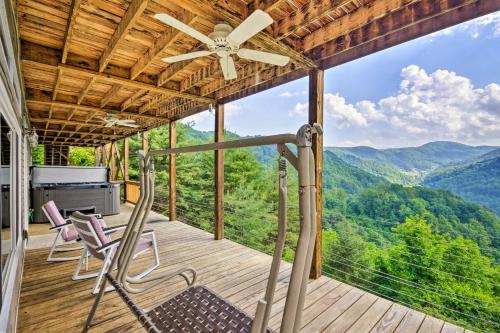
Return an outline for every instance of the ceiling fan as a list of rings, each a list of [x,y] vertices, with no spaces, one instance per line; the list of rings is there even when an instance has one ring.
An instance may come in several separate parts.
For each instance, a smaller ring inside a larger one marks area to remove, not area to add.
[[[138,128],[140,126],[138,125],[137,125],[135,120],[129,119],[121,119],[116,116],[111,114],[112,115],[109,115],[105,118],[98,118],[101,120],[105,123],[105,127],[121,126],[134,128]]]
[[[270,15],[263,11],[258,9],[243,21],[239,26],[234,29],[228,24],[224,22],[216,24],[213,32],[207,36],[169,15],[162,13],[153,15],[155,18],[168,25],[183,32],[207,45],[208,50],[198,51],[180,55],[163,58],[162,60],[168,63],[172,63],[215,54],[219,57],[219,61],[225,80],[231,80],[237,78],[237,74],[232,54],[237,54],[239,58],[261,62],[279,66],[284,66],[290,61],[289,57],[277,54],[244,48],[240,48],[241,43],[242,44],[271,24],[273,20]]]

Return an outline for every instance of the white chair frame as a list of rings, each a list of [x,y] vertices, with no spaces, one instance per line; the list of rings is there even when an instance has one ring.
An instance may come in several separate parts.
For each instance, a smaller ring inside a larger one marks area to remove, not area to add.
[[[47,260],[49,262],[63,262],[67,261],[78,260],[81,256],[61,257],[54,257],[54,252],[65,252],[82,250],[84,248],[83,246],[73,247],[63,247],[58,245],[78,244],[78,240],[66,241],[62,238],[62,234],[67,227],[71,226],[70,218],[64,219],[65,223],[61,225],[56,225],[55,223],[47,212],[44,206],[41,207],[43,211],[52,226],[50,230],[56,231],[57,233],[50,250]]]
[[[116,248],[119,246],[121,239],[116,239],[105,244],[101,242],[93,227],[89,221],[78,219],[73,216],[70,219],[81,238],[83,246],[83,252],[79,259],[79,261],[72,278],[74,280],[80,280],[92,278],[97,278],[92,291],[92,294],[96,294],[99,292],[102,279],[104,275],[109,269],[113,258],[113,254],[116,253]],[[155,234],[153,230],[147,230],[142,233],[142,236],[148,237],[152,242],[152,246],[141,251],[135,254],[134,258],[151,249],[154,256],[154,263],[148,267],[143,271],[135,276],[133,277],[139,279],[150,273],[161,264],[160,262]],[[89,259],[92,255],[88,248],[90,247],[104,256],[104,257],[101,267],[97,272],[87,273],[86,274],[82,273],[82,267],[84,264],[87,272]],[[112,227],[104,230],[105,235],[127,228],[125,226],[119,226],[114,228]],[[97,245],[91,244],[85,240],[84,235],[92,237]],[[85,224],[90,233],[80,227],[79,224]],[[106,292],[115,289],[111,286],[105,289]]]

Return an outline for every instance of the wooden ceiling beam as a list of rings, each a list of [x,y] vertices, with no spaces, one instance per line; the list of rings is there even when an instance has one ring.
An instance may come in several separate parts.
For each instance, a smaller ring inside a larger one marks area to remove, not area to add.
[[[108,92],[103,98],[100,105],[101,108],[104,108],[109,102],[119,91],[122,87],[122,85],[120,84],[113,84],[111,89]]]
[[[69,48],[72,36],[73,36],[74,28],[76,21],[76,17],[80,10],[81,6],[81,0],[72,0],[68,21],[65,33],[64,41],[63,45],[61,62],[66,63],[67,56],[69,52]]]
[[[349,15],[345,15],[323,27],[307,35],[299,41],[301,50],[306,51],[310,50],[316,47],[336,39],[339,35],[343,35],[349,32],[362,27],[377,19],[389,14],[393,11],[409,6],[416,3],[422,2],[418,0],[386,0],[384,1],[375,1],[369,6],[362,7]],[[433,9],[439,11],[440,4],[431,0]],[[407,17],[400,17],[396,19],[401,22],[408,19]],[[421,15],[426,14],[423,12],[418,14]],[[447,0],[443,2],[448,2]]]
[[[145,91],[147,90],[141,89],[135,93],[123,102],[120,107],[121,111],[125,111],[126,110],[137,102],[137,100],[143,97],[149,92]]]
[[[89,78],[94,78],[97,80],[103,81],[109,84],[120,84],[124,86],[139,89],[143,89],[152,92],[184,98],[195,100],[200,102],[209,103],[215,102],[210,98],[162,87],[158,87],[154,85],[127,79],[109,74],[97,72],[90,70],[81,68],[74,66],[62,64],[54,65],[40,62],[33,60],[23,59],[23,64],[28,65],[42,69],[46,69],[51,71],[59,68],[63,69],[65,73],[72,74]]]
[[[87,83],[85,87],[80,93],[77,99],[77,104],[81,104],[81,103],[90,89],[92,85],[95,81],[95,77],[90,77],[92,78],[88,78]]]
[[[144,114],[139,114],[131,112],[120,111],[112,109],[103,109],[96,107],[84,105],[65,102],[56,101],[54,102],[50,101],[46,101],[35,99],[26,99],[27,103],[30,104],[30,103],[55,107],[59,107],[84,111],[91,113],[114,114],[124,116],[137,118],[141,118],[153,120],[159,119],[163,118],[154,115]]]
[[[116,51],[120,43],[125,37],[145,10],[148,4],[148,0],[132,0],[114,33],[99,60],[99,71],[102,72],[106,67]]]
[[[74,143],[62,142],[51,141],[47,140],[43,140],[39,143],[43,145],[59,146],[68,147],[72,146],[79,147],[96,147],[108,142],[99,143],[87,144]]]
[[[91,138],[87,138],[75,137],[71,137],[55,135],[46,135],[45,138],[62,139],[66,140],[65,141],[65,142],[69,142],[69,140],[72,140],[76,142],[80,141],[84,141],[85,142],[89,140],[97,140],[108,141],[112,141],[112,139],[101,138],[97,137],[100,135],[92,135]]]
[[[228,7],[228,3],[236,3],[236,1],[228,2],[216,2],[209,0],[184,0],[178,2],[178,5],[194,13],[199,16],[204,17],[213,21],[224,20],[233,27],[238,26],[248,15],[247,10],[240,12],[231,11]],[[316,68],[317,66],[313,61],[301,53],[286,45],[278,41],[268,33],[263,31],[252,37],[250,41],[251,43],[268,51],[279,53],[290,57],[292,61],[305,68]]]
[[[57,119],[52,118],[52,119],[45,118],[31,117],[30,119],[32,123],[47,123],[63,125],[76,125],[74,126],[82,125],[85,127],[94,127],[105,128],[105,126],[100,124],[82,122],[80,121]]]
[[[288,0],[256,0],[248,4],[249,13],[250,12],[252,12],[257,9],[260,9],[268,13],[270,13],[276,9],[281,5],[287,1]]]
[[[168,26],[167,25],[167,29],[162,34],[154,43],[152,47],[134,64],[130,71],[130,75],[131,79],[137,78],[152,62],[158,58],[160,54],[164,52],[174,44],[183,34],[182,32],[172,27]],[[185,23],[190,26],[196,22],[197,18],[191,12],[184,10],[182,16],[177,19]],[[163,84],[158,83],[159,87]]]
[[[99,132],[76,131],[69,130],[66,130],[52,129],[50,128],[46,131],[49,132],[55,132],[69,134],[75,134],[88,135],[86,134],[105,137],[111,139],[117,139],[121,137],[121,136],[114,134],[110,134]]]
[[[352,2],[352,0],[324,0],[320,1],[308,1],[299,9],[277,23],[275,31],[277,40],[281,40],[288,37],[298,30],[307,26],[339,9],[347,4]]]

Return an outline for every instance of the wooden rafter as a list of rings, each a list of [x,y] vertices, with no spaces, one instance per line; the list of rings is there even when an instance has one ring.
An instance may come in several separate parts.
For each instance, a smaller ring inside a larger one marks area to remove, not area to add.
[[[54,102],[49,101],[45,101],[37,99],[27,99],[27,102],[35,104],[52,106],[64,108],[74,108],[74,109],[88,112],[92,114],[102,114],[111,113],[124,116],[138,118],[150,119],[152,120],[161,119],[162,117],[146,114],[140,114],[129,112],[119,111],[111,109],[104,109],[96,107],[91,106],[58,101]]]
[[[46,123],[65,125],[74,125],[79,126],[77,125],[82,125],[85,127],[90,127],[90,126],[94,127],[105,128],[105,126],[100,124],[82,122],[82,121],[69,120],[59,119],[51,118],[53,119],[42,118],[32,117],[30,122],[37,123]]]
[[[162,53],[172,46],[183,34],[183,33],[176,29],[169,26],[167,28],[163,34],[155,41],[153,45],[136,63],[131,69],[131,79],[135,79]],[[191,13],[187,11],[184,11],[182,17],[178,18],[181,21],[191,26],[196,22],[197,18]]]
[[[183,92],[167,88],[157,86],[137,81],[127,79],[113,75],[98,72],[69,65],[60,64],[55,66],[55,65],[48,64],[32,60],[24,59],[22,63],[35,67],[44,68],[48,70],[55,70],[59,68],[63,69],[65,73],[72,74],[89,78],[95,78],[110,84],[120,84],[127,87],[138,89],[143,89],[152,92],[195,100],[201,102],[209,103],[213,102],[213,99],[201,96]]]
[[[120,84],[113,84],[111,89],[108,92],[103,98],[100,105],[101,108],[104,108],[109,102],[119,91],[122,87],[122,85]]]
[[[49,132],[58,132],[68,134],[81,134],[83,135],[88,134],[92,135],[105,137],[111,139],[117,139],[120,137],[119,135],[103,133],[101,132],[94,132],[78,131],[66,130],[52,129],[50,128],[46,131]]]
[[[119,24],[107,46],[99,60],[99,71],[102,72],[106,67],[111,59],[113,55],[116,51],[118,46],[128,33],[142,14],[146,8],[149,0],[132,0],[124,15]]]
[[[130,107],[135,103],[141,98],[145,96],[148,92],[146,90],[142,89],[139,90],[127,99],[121,104],[120,109],[123,111],[127,110]]]
[[[66,61],[69,50],[71,39],[73,35],[74,31],[74,27],[76,22],[76,16],[78,15],[80,8],[81,0],[72,0],[68,22],[67,27],[65,33],[64,41],[63,45],[61,62],[66,64]]]
[[[284,3],[288,1],[286,0],[257,0],[249,4],[249,11],[252,12],[256,9],[260,9],[266,12],[270,13],[281,6]]]
[[[81,104],[81,103],[90,89],[96,78],[94,77],[92,77],[87,79],[87,82],[84,88],[80,93],[77,100],[77,104]]]
[[[352,2],[352,0],[323,0],[321,1],[308,1],[299,9],[285,18],[277,22],[275,32],[277,40],[281,40],[291,35],[296,31],[302,28],[304,28],[318,20],[341,8],[347,4]]]

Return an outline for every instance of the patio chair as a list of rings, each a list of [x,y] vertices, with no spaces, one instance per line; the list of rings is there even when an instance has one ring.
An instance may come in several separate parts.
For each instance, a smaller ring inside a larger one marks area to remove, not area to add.
[[[103,229],[97,218],[92,215],[86,215],[79,212],[74,212],[70,217],[71,222],[82,241],[84,249],[74,273],[73,280],[87,279],[96,277],[96,281],[92,293],[96,295],[99,291],[99,286],[104,275],[108,270],[114,256],[122,238],[112,240],[109,234],[118,230],[123,229],[127,226],[123,225],[112,228]],[[155,234],[153,230],[148,230],[143,232],[133,253],[134,258],[150,249],[154,253],[154,263],[133,278],[141,279],[160,265]],[[96,272],[83,274],[81,272],[84,262],[88,271],[88,265],[89,257],[93,257],[102,261],[101,268]],[[112,287],[105,290],[108,291],[113,289]]]
[[[71,223],[68,219],[64,219],[54,202],[52,200],[42,205],[42,210],[47,217],[52,227],[49,229],[57,232],[57,233],[49,253],[47,260],[49,262],[62,262],[80,259],[80,256],[62,257],[54,257],[54,252],[64,252],[82,250],[84,246],[70,247],[65,247],[65,245],[72,244],[76,244],[79,238],[77,232],[70,229]]]

